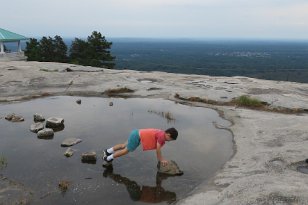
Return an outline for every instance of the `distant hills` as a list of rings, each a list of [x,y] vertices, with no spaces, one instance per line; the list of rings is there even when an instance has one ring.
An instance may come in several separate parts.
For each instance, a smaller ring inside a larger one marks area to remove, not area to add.
[[[111,50],[112,54],[116,57],[116,69],[127,69],[149,71],[163,71],[177,73],[196,74],[200,74],[218,76],[245,76],[264,79],[300,82],[308,83],[308,42],[269,41],[216,41],[177,39],[172,40],[168,39],[146,39],[106,38],[113,43]],[[65,43],[69,46],[73,39],[64,39]]]

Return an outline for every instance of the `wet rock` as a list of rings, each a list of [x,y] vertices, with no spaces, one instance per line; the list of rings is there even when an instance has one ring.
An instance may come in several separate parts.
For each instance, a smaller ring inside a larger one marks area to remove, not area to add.
[[[16,115],[13,113],[11,114],[7,114],[9,115],[5,116],[5,119],[12,122],[20,122],[24,121],[24,118],[21,116]]]
[[[159,161],[157,165],[158,171],[158,173],[170,175],[182,175],[183,173],[183,171],[181,171],[176,163],[172,160],[170,160],[166,166],[162,166],[160,162]]]
[[[42,122],[38,122],[33,124],[30,126],[30,131],[36,133],[39,131],[44,129],[44,124]]]
[[[61,125],[57,127],[52,127],[52,128],[54,132],[58,132],[64,130],[65,127],[63,123],[62,125]]]
[[[45,129],[38,131],[37,136],[39,139],[52,139],[54,135],[54,131],[53,130],[49,128],[45,128]]]
[[[68,72],[72,72],[73,70],[70,68],[65,68],[64,71]]]
[[[109,102],[109,106],[113,106],[113,102]]]
[[[64,125],[64,119],[62,118],[55,117],[51,117],[47,119],[46,123],[46,127],[51,128],[55,128],[60,127]]]
[[[62,147],[67,147],[72,146],[81,142],[82,142],[82,140],[77,138],[68,138],[64,140],[61,144]]]
[[[79,99],[75,102],[78,104],[81,104],[81,99]]]
[[[45,121],[45,117],[42,115],[37,113],[35,114],[34,115],[34,122],[41,122]]]
[[[63,191],[63,193],[67,191],[71,183],[70,181],[65,180],[61,180],[58,185],[58,186],[61,191],[62,193]]]
[[[71,157],[74,153],[75,150],[71,149],[73,148],[69,148],[65,151],[64,156],[69,157]]]
[[[92,151],[90,152],[88,152],[82,153],[81,157],[81,161],[84,163],[96,163],[97,158],[96,157],[96,152]]]

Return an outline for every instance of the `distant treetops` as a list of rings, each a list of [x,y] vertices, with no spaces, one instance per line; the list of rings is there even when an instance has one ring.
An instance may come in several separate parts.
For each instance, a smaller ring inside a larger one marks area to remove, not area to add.
[[[110,50],[112,43],[107,41],[103,35],[99,32],[93,31],[91,36],[88,36],[87,40],[83,40],[78,38],[75,38],[70,47],[69,52],[67,46],[61,37],[57,35],[53,38],[49,37],[44,37],[39,41],[34,38],[30,38],[30,41],[26,43],[26,47],[25,54],[28,58],[28,61],[61,62],[66,63],[70,63],[87,66],[102,67],[108,68],[112,69],[115,65],[114,61],[115,57],[111,55]]]

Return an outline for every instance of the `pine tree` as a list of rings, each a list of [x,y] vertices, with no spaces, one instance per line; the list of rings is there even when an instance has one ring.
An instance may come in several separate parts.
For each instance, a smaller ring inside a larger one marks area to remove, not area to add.
[[[67,50],[68,50],[66,45],[63,40],[60,36],[56,35],[54,38],[53,42],[54,48],[54,52],[53,61],[58,62],[67,62]]]
[[[25,55],[27,56],[27,60],[30,61],[41,61],[40,48],[39,42],[34,38],[30,38],[30,41],[26,43]]]
[[[53,39],[50,37],[43,37],[40,41],[39,47],[40,46],[41,57],[41,61],[48,62],[53,62],[54,52],[55,48],[53,43]]]

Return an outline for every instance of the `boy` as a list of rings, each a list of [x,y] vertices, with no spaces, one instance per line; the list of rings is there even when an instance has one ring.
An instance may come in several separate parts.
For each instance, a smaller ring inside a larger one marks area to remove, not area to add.
[[[158,161],[164,166],[169,162],[163,158],[161,153],[161,149],[166,141],[171,141],[176,140],[178,135],[178,131],[174,128],[170,128],[164,131],[159,129],[148,128],[146,129],[141,129],[137,130],[137,129],[133,130],[130,135],[127,142],[122,144],[118,144],[108,149],[104,150],[104,154],[103,159],[109,163],[113,161],[113,159],[120,157],[126,154],[135,150],[141,143],[143,148],[143,151],[152,150],[156,149],[156,153]]]

